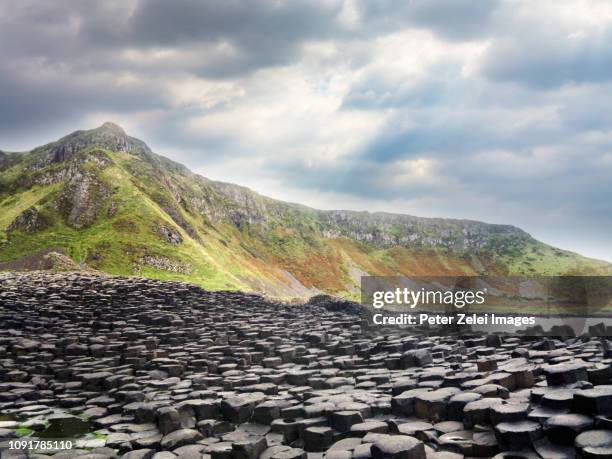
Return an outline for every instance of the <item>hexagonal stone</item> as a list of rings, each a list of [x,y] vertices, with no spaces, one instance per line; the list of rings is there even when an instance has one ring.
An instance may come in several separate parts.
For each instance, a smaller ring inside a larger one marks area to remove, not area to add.
[[[583,363],[562,363],[548,366],[545,370],[547,382],[549,386],[554,386],[570,384],[583,380],[584,381],[588,381],[588,375],[586,369],[586,365]]]
[[[338,441],[331,445],[328,451],[338,450],[347,451],[352,451],[358,446],[362,443],[362,439],[358,437],[349,437]]]
[[[465,430],[461,430],[459,431],[455,431],[441,435],[437,440],[438,443],[442,449],[467,455],[471,455],[473,451],[473,431]]]
[[[362,437],[369,433],[384,433],[388,432],[388,427],[387,423],[380,421],[366,421],[366,422],[355,424],[351,426],[350,431],[351,435]]]
[[[529,411],[529,404],[525,403],[518,404],[501,404],[493,407],[490,412],[491,423],[494,425],[504,422],[514,422],[526,419]]]
[[[307,453],[303,449],[297,448],[291,448],[273,453],[270,458],[271,459],[307,459]]]
[[[155,454],[155,450],[151,449],[140,449],[131,451],[122,455],[120,459],[151,459]],[[101,455],[105,458],[106,456]],[[79,457],[84,457],[83,455]]]
[[[491,423],[491,410],[495,407],[503,404],[503,400],[495,398],[484,398],[482,399],[470,402],[465,405],[463,411],[463,422],[466,427],[470,428],[477,424],[487,425]]]
[[[431,390],[427,388],[418,388],[406,391],[392,398],[391,405],[392,413],[397,415],[404,416],[410,416],[414,414],[415,400],[418,395],[423,394]]]
[[[213,400],[193,399],[182,401],[180,405],[187,405],[191,407],[194,411],[195,415],[198,420],[208,419],[212,419],[217,417],[219,413],[219,403]]]
[[[612,385],[607,385],[605,386],[596,386],[591,389],[579,390],[574,394],[573,407],[578,413],[597,415],[603,415],[612,414]]]
[[[349,432],[352,426],[363,422],[363,418],[360,412],[356,411],[336,411],[331,413],[331,426],[336,430],[343,433]]]
[[[222,400],[220,409],[225,419],[231,422],[240,423],[248,421],[252,416],[255,405],[255,401],[248,397],[236,397]]]
[[[593,430],[580,433],[575,440],[575,446],[583,459],[600,458],[608,458],[612,457],[612,431],[604,430]]]
[[[195,443],[199,440],[204,438],[202,434],[196,430],[190,429],[181,429],[172,432],[164,436],[161,441],[161,446],[163,449],[172,450],[181,446]]]
[[[539,455],[532,451],[528,449],[517,451],[508,451],[502,452],[493,457],[492,459],[542,459]]]
[[[352,457],[352,452],[350,451],[342,450],[338,450],[330,451],[328,450],[323,456],[324,459],[351,459]]]
[[[542,428],[539,423],[527,420],[514,422],[504,422],[496,425],[495,430],[498,441],[503,450],[519,450],[532,444],[536,440],[542,437]]]
[[[573,445],[575,437],[580,433],[589,429],[593,426],[594,422],[593,418],[585,415],[577,414],[562,414],[548,418],[544,424],[546,437],[555,443],[562,445]]]
[[[572,446],[565,446],[553,443],[547,438],[543,438],[534,442],[533,447],[540,457],[548,459],[570,459],[575,457],[575,450],[572,442]]]
[[[375,439],[371,448],[372,457],[375,459],[426,459],[424,444],[415,438],[403,435],[385,435],[383,434]]]
[[[316,426],[312,427],[309,427],[304,430],[301,437],[304,439],[305,449],[312,452],[325,451],[333,442],[333,431],[331,428],[323,426]]]
[[[415,397],[415,413],[418,417],[436,421],[445,420],[447,417],[447,408],[448,400],[460,390],[457,388],[445,388],[420,394]]]
[[[433,431],[433,427],[432,423],[421,421],[390,420],[388,423],[391,432],[405,435],[414,436],[418,438],[419,434],[428,431]]]
[[[220,442],[209,446],[208,450],[208,454],[209,453],[212,459],[232,459],[232,442]]]
[[[162,407],[157,410],[157,424],[159,429],[161,433],[165,435],[169,433],[182,428],[182,424],[181,419],[179,412],[176,408],[172,407]]]
[[[556,409],[569,409],[572,405],[574,397],[575,390],[570,390],[562,389],[560,390],[550,390],[544,393],[541,398],[541,402],[542,406],[548,407]]]
[[[283,434],[284,438],[287,443],[293,442],[298,436],[298,422],[291,418],[287,419],[277,419],[272,422],[271,426],[271,430],[278,433]]]
[[[472,392],[463,392],[452,396],[448,401],[447,410],[447,416],[449,420],[456,421],[463,421],[463,411],[465,406],[469,403],[483,398],[482,395]]]
[[[443,421],[433,425],[433,429],[437,432],[441,434],[449,433],[457,431],[464,430],[464,426],[463,423],[456,421]]]
[[[472,454],[477,457],[491,457],[499,451],[499,447],[497,439],[494,432],[490,431],[485,431],[483,432],[474,432],[472,439]]]
[[[430,351],[423,349],[417,350],[411,350],[407,351],[402,355],[401,360],[401,364],[403,368],[416,367],[423,367],[427,365],[432,363],[433,361]]]
[[[263,436],[259,437],[250,436],[250,437],[237,441],[232,444],[232,454],[234,459],[257,459],[267,447],[266,437]]]

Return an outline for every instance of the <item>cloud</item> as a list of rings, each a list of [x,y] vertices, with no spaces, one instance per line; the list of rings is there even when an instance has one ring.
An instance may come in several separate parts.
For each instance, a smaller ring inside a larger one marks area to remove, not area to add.
[[[361,14],[362,23],[375,28],[405,27],[406,25],[432,31],[444,38],[451,40],[471,40],[482,36],[488,29],[495,12],[501,2],[497,0],[478,1],[466,0],[415,0],[399,3],[392,0],[357,0],[358,8]]]
[[[160,68],[168,64],[189,69],[198,75],[210,78],[223,78],[239,76],[258,69],[290,63],[299,58],[302,42],[316,37],[320,39],[335,33],[338,27],[337,17],[342,7],[341,1],[329,0],[314,2],[304,0],[282,1],[268,1],[262,0],[240,1],[234,0],[205,2],[194,0],[167,2],[163,0],[138,1],[128,18],[118,27],[114,21],[98,21],[94,27],[83,28],[82,34],[89,42],[140,50],[145,50],[157,55],[156,61]]]
[[[543,89],[551,89],[567,84],[577,84],[606,81],[612,77],[612,24],[610,29],[588,36],[576,32],[560,36],[538,36],[537,34],[513,39],[504,38],[495,41],[488,50],[483,66],[483,72],[488,78],[501,81],[512,81]]]
[[[538,89],[554,89],[564,85],[579,84],[608,81],[612,78],[612,4],[598,0],[586,1],[566,1],[554,2],[546,0],[536,4],[520,1],[513,5],[507,5],[506,24],[500,26],[499,33],[490,37],[490,44],[482,62],[481,71],[487,78],[498,81],[517,82]]]
[[[472,218],[521,226],[542,239],[612,259],[612,242],[607,234],[612,213],[609,178],[612,168],[612,118],[607,102],[612,91],[612,4],[606,0],[412,0],[404,3],[387,0],[229,0],[224,1],[94,0],[45,2],[0,0],[0,132],[3,150],[27,149],[71,131],[114,119],[155,149],[212,178],[240,183],[277,197],[323,207],[397,211],[430,216]]]

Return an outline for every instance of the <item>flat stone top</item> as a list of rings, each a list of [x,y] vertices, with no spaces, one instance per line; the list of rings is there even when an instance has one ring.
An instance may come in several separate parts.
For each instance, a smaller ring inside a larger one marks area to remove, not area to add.
[[[598,447],[596,448],[605,447],[612,447],[612,431],[606,430],[591,430],[580,434],[576,437],[575,442],[577,448]]]
[[[511,432],[516,433],[529,432],[533,432],[541,429],[540,423],[532,421],[526,420],[521,421],[513,422],[504,422],[500,423],[495,426],[496,430],[502,433]]]
[[[418,448],[423,448],[423,443],[415,438],[404,435],[395,436],[389,435],[383,435],[375,439],[373,448],[376,448],[385,454],[395,454],[404,451],[411,451]]]

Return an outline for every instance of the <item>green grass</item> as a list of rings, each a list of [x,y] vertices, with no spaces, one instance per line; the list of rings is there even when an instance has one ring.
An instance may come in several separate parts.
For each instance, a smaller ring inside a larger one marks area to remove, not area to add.
[[[23,174],[25,167],[23,163],[19,163],[14,165],[6,170],[0,173],[0,190],[6,187],[9,187],[14,184],[17,178]]]
[[[15,184],[39,174],[59,171],[68,165],[61,162],[40,170],[27,169],[35,160],[33,153],[26,155],[22,161],[0,173],[0,189],[15,189],[0,195],[0,261],[15,260],[43,249],[60,248],[76,262],[111,274],[138,275],[155,278],[191,282],[212,290],[246,290],[263,289],[274,297],[292,295],[285,290],[289,282],[284,272],[288,271],[305,285],[318,287],[325,291],[353,298],[356,281],[351,277],[349,266],[376,275],[426,270],[429,265],[439,272],[451,272],[455,274],[475,274],[475,269],[468,256],[442,247],[380,247],[350,239],[346,228],[341,230],[311,209],[278,202],[253,193],[243,202],[226,195],[209,182],[164,161],[146,160],[141,156],[96,149],[80,152],[73,164],[95,175],[112,194],[102,201],[97,219],[88,228],[76,229],[68,226],[57,209],[56,199],[62,188],[62,183],[23,190],[15,188]],[[490,238],[488,255],[492,261],[482,258],[484,267],[494,266],[513,274],[542,274],[595,273],[610,266],[544,245],[525,236],[496,235]],[[34,205],[50,223],[46,229],[27,234],[17,231],[7,234],[6,229],[19,214]],[[189,274],[177,273],[142,265],[139,261],[145,256],[161,257],[192,268]],[[210,209],[229,216],[232,211],[248,212],[264,219],[263,223],[246,223],[238,227],[227,219],[215,219],[204,211]],[[181,234],[183,243],[174,246],[163,239],[158,232],[160,224],[173,228]],[[338,230],[345,235],[335,240],[325,239],[320,232],[322,228]],[[88,159],[88,155],[110,158],[110,165],[101,168]],[[394,223],[388,233],[398,237],[407,229]],[[423,225],[422,236],[437,237],[433,229]],[[457,230],[456,223],[449,223],[451,242]],[[483,254],[472,253],[477,258]]]
[[[20,426],[15,430],[15,435],[16,433],[17,437],[26,437],[32,435],[32,434],[34,431],[33,430],[26,427]]]
[[[508,268],[511,275],[598,275],[612,274],[612,269],[610,264],[602,261],[590,259],[571,252],[564,251],[538,242],[533,242],[525,245],[522,251],[518,256],[510,257],[502,257],[502,260]]]
[[[27,209],[35,205],[49,195],[59,190],[61,184],[53,184],[55,185],[35,186],[31,189],[12,194],[0,195],[0,229],[5,230],[17,216]]]
[[[391,254],[390,254],[388,249],[377,249],[370,252],[370,256],[374,259],[379,261],[389,268],[393,269],[397,268],[397,264],[395,260]]]

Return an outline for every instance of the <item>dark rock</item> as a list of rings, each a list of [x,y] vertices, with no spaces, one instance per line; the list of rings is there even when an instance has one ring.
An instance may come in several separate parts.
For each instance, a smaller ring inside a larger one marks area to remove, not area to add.
[[[87,433],[91,430],[91,426],[89,422],[82,419],[76,416],[66,415],[55,415],[47,418],[49,425],[44,431],[39,433],[38,436],[42,438],[72,438]]]
[[[179,429],[181,430],[176,430],[164,436],[161,441],[161,447],[165,449],[172,450],[178,447],[194,443],[203,438],[202,434],[195,430],[191,429]]]
[[[361,423],[355,424],[351,426],[350,431],[353,436],[358,436],[362,437],[369,433],[387,433],[389,429],[387,423],[380,421],[369,421]]]
[[[374,442],[371,448],[372,457],[375,459],[426,459],[424,444],[420,441],[412,437],[401,435],[380,435]]]
[[[178,410],[173,407],[163,407],[157,410],[157,422],[160,432],[165,435],[170,433],[176,430],[183,428]]]
[[[325,451],[333,442],[334,435],[332,430],[328,427],[319,427],[315,426],[313,427],[309,427],[305,429],[302,435],[304,440],[305,450],[315,452],[320,451]]]
[[[547,437],[556,444],[569,446],[573,445],[575,437],[580,433],[591,428],[593,426],[594,422],[593,418],[584,415],[576,414],[563,414],[548,418],[545,423],[545,433]]]
[[[597,386],[593,388],[578,391],[574,394],[573,401],[573,405],[576,411],[580,413],[591,414],[598,414],[605,415],[612,414],[612,386]]]
[[[586,370],[586,366],[582,363],[562,363],[550,366],[545,369],[547,382],[551,386],[562,385],[574,383],[582,380],[587,381],[588,379],[588,375]]]
[[[416,367],[422,367],[432,363],[432,357],[430,351],[423,349],[418,350],[410,350],[405,352],[402,356],[401,361],[403,368]]]
[[[49,224],[48,220],[34,207],[30,207],[17,216],[9,225],[7,228],[7,232],[19,231],[30,232],[38,231],[46,228]]]
[[[526,334],[454,337],[389,328],[384,331],[366,327],[362,310],[321,300],[309,304],[287,306],[241,292],[207,292],[186,284],[135,278],[116,278],[87,273],[61,274],[35,272],[26,274],[0,273],[0,401],[2,438],[16,437],[17,427],[30,428],[43,436],[63,422],[78,422],[76,437],[93,431],[106,437],[106,450],[75,450],[55,455],[60,459],[76,454],[137,457],[154,451],[156,459],[183,458],[234,459],[238,457],[334,459],[381,457],[426,457],[430,459],[456,459],[460,457],[507,457],[534,457],[533,448],[543,457],[566,457],[580,437],[596,429],[607,433],[612,427],[610,371],[612,360],[602,355],[600,342],[586,335],[570,340],[549,339],[538,341]],[[575,451],[584,457],[605,457],[606,448],[586,438]],[[88,436],[80,439],[82,447],[102,444],[104,440]]]
[[[536,440],[540,439],[542,436],[542,428],[540,424],[532,421],[524,420],[526,421],[510,422],[504,422],[496,425],[495,430],[498,441],[502,449],[513,451],[528,447]]]
[[[363,418],[360,412],[356,411],[336,411],[331,414],[331,426],[336,430],[344,433],[349,432],[352,426],[363,422]]]
[[[249,437],[247,438],[236,442],[232,444],[232,453],[234,459],[257,459],[267,447],[267,442],[265,437]]]
[[[612,457],[612,431],[602,430],[593,430],[580,433],[575,440],[575,446],[579,456],[586,459],[597,458],[608,458]]]
[[[126,453],[121,456],[121,459],[150,459],[154,456],[155,452],[154,450],[150,449],[140,449],[138,450],[131,451],[127,453]]]

